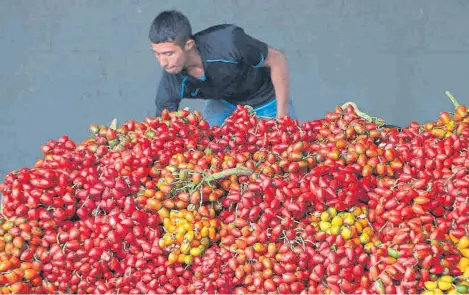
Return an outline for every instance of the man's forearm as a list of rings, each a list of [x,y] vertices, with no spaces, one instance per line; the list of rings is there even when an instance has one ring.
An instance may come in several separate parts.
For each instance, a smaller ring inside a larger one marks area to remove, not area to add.
[[[277,102],[277,117],[280,118],[288,115],[289,113],[289,82],[288,67],[287,62],[285,58],[282,58],[286,61],[282,61],[279,66],[271,69],[272,82],[274,86]]]
[[[277,118],[280,118],[289,115],[289,102],[290,80],[289,74],[288,61],[286,57],[279,51],[269,48],[269,65],[271,72],[271,77],[274,88],[277,101]]]

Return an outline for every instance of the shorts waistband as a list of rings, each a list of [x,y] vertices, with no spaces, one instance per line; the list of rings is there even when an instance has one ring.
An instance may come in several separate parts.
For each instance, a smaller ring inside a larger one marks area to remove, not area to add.
[[[257,109],[262,109],[262,108],[267,106],[274,102],[275,102],[276,98],[274,97],[270,99],[261,103],[254,105],[250,105],[252,108]],[[224,104],[233,109],[236,109],[236,105],[226,100],[221,100]]]

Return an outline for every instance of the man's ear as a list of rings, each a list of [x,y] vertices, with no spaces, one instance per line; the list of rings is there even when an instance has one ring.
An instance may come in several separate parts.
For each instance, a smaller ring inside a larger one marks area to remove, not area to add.
[[[192,39],[190,39],[186,41],[184,48],[187,52],[188,51],[194,48],[195,48],[195,41]]]

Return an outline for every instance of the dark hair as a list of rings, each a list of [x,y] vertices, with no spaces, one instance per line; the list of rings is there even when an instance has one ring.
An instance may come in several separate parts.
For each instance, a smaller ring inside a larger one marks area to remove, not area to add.
[[[175,10],[170,10],[161,12],[158,16],[156,16],[151,25],[149,33],[149,38],[152,43],[174,42],[182,46],[184,45],[186,41],[192,37],[192,28],[190,23],[187,17],[180,12]]]

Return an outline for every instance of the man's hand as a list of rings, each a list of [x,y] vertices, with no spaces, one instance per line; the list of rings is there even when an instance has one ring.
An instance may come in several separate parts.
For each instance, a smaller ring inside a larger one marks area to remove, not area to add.
[[[289,102],[289,74],[288,63],[287,59],[283,53],[269,46],[268,49],[268,55],[262,66],[265,67],[269,67],[271,71],[271,77],[272,81],[275,91],[277,102],[277,118],[281,118],[289,115],[289,108],[288,110]]]

